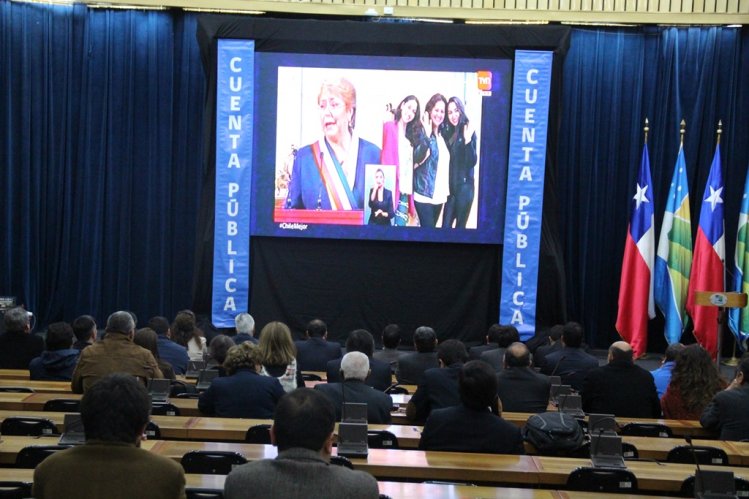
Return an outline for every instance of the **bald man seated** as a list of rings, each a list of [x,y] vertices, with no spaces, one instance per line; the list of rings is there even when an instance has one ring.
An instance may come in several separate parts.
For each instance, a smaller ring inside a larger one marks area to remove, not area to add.
[[[618,417],[649,418],[658,418],[661,414],[660,404],[653,377],[648,371],[634,364],[632,348],[627,342],[619,341],[612,344],[608,352],[608,364],[597,368],[591,369],[584,380],[582,388],[582,398],[583,410],[587,413],[594,413],[613,414]]]

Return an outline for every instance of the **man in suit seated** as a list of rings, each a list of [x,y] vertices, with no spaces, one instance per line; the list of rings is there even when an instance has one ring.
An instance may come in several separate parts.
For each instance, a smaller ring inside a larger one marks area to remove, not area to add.
[[[319,383],[314,387],[327,396],[335,408],[337,421],[341,420],[343,403],[367,403],[368,424],[389,424],[391,420],[392,400],[390,396],[364,383],[370,373],[369,360],[366,355],[360,352],[349,352],[341,359],[341,376],[343,381],[339,383]]]
[[[564,326],[560,324],[551,327],[546,344],[539,346],[533,354],[534,364],[537,367],[543,368],[546,363],[546,356],[559,350],[563,347],[561,339]]]
[[[35,468],[32,495],[37,499],[74,497],[84,499],[107,498],[176,499],[185,497],[185,478],[183,468],[175,461],[140,448],[140,443],[150,416],[151,403],[149,394],[143,385],[130,375],[118,373],[103,377],[89,388],[81,400],[80,410],[86,438],[86,444],[57,452],[47,458]]]
[[[719,439],[737,441],[749,438],[749,354],[744,353],[736,370],[735,377],[727,388],[716,394],[701,415],[700,422],[704,428],[719,432]]]
[[[498,343],[497,345],[499,332],[502,327],[498,324],[493,324],[488,328],[485,338],[486,343],[485,344],[472,347],[468,350],[469,360],[478,360],[483,352],[499,348]]]
[[[258,339],[254,337],[255,329],[255,320],[248,312],[242,312],[235,317],[235,325],[236,335],[232,338],[236,346],[244,342],[248,341],[254,344],[258,343]]]
[[[509,412],[522,412],[537,413],[546,411],[548,404],[551,383],[549,377],[536,372],[531,366],[531,355],[527,346],[520,342],[515,342],[509,346],[505,352],[504,369],[497,374],[498,388],[497,392],[504,411]]]
[[[373,358],[374,344],[373,336],[367,331],[363,329],[358,329],[351,332],[346,342],[346,352],[360,352],[364,354],[368,357],[369,361],[370,374],[366,381],[366,384],[378,390],[383,391],[387,390],[392,384],[392,377],[389,364]],[[326,370],[328,383],[340,382],[341,359],[328,361]]]
[[[414,333],[414,346],[417,352],[404,355],[399,361],[396,376],[399,384],[405,384],[416,385],[420,383],[424,372],[428,369],[439,367],[435,348],[437,344],[437,339],[435,331],[431,327],[421,326],[416,329]]]
[[[654,381],[650,372],[634,364],[632,347],[626,342],[618,341],[611,345],[608,352],[608,365],[594,368],[589,371],[584,381],[581,394],[583,410],[588,413],[613,414],[618,417],[645,418],[658,418],[661,414],[661,408]]]
[[[562,384],[571,386],[575,390],[580,391],[588,371],[599,366],[598,360],[584,351],[581,347],[583,338],[583,330],[580,324],[573,322],[569,322],[564,325],[562,336],[562,348],[555,352],[548,354],[541,373],[548,375],[557,375],[561,377]]]
[[[173,341],[169,322],[164,316],[155,316],[150,319],[147,326],[157,333],[157,346],[159,354],[161,360],[170,364],[173,370],[176,375],[182,375],[186,373],[188,362],[189,364],[189,356],[185,347]]]
[[[402,356],[407,355],[407,352],[397,350],[401,340],[401,328],[396,324],[389,324],[383,329],[382,338],[383,349],[374,351],[373,357],[378,360],[389,363],[391,367],[391,372],[395,373],[398,367],[399,360]]]
[[[233,469],[226,479],[224,491],[224,499],[242,499],[250,496],[269,499],[283,499],[324,497],[331,499],[349,499],[354,498],[375,499],[379,497],[377,481],[367,473],[329,464],[334,438],[335,412],[333,405],[324,395],[313,389],[300,388],[283,396],[276,409],[273,425],[270,430],[271,442],[278,447],[278,456],[274,459],[266,459],[244,464]]]
[[[322,320],[314,319],[307,324],[304,341],[294,341],[297,351],[297,369],[301,371],[325,371],[329,360],[340,359],[341,355],[341,347],[339,343],[327,340],[328,333],[326,324]]]
[[[440,343],[437,353],[440,367],[427,370],[422,380],[407,406],[406,416],[412,422],[424,422],[432,411],[436,409],[455,406],[461,402],[458,387],[458,375],[467,359],[467,354],[464,344],[458,340],[450,339]]]
[[[427,419],[419,444],[420,449],[427,450],[508,454],[524,454],[523,441],[520,430],[517,426],[501,418],[500,403],[497,397],[497,377],[495,371],[485,363],[477,360],[466,363],[459,371],[458,383],[459,387],[460,405],[434,410]]]
[[[500,325],[497,330],[496,337],[496,341],[498,348],[493,349],[482,352],[479,359],[488,363],[497,371],[502,370],[504,362],[504,355],[506,348],[510,346],[512,343],[520,341],[519,333],[514,326],[510,326]]]

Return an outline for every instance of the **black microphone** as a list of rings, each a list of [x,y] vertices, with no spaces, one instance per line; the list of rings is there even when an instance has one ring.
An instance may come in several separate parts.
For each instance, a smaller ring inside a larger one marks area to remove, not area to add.
[[[685,440],[689,445],[690,452],[696,465],[695,482],[695,497],[701,497],[704,493],[704,486],[702,482],[702,472],[691,437],[686,435]]]
[[[562,355],[558,361],[557,362],[553,370],[550,375],[550,376],[554,376],[562,361],[566,359],[566,355]]]
[[[341,369],[339,372],[339,376],[341,379],[341,392],[342,397],[341,416],[341,421],[344,421],[345,417],[345,410],[346,406],[345,399],[345,380],[344,371]]]

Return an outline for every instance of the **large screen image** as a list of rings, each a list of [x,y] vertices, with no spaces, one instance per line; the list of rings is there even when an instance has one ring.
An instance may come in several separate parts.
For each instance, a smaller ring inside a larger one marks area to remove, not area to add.
[[[511,60],[367,57],[257,53],[254,133],[252,233],[258,235],[491,243],[502,243],[511,85]]]

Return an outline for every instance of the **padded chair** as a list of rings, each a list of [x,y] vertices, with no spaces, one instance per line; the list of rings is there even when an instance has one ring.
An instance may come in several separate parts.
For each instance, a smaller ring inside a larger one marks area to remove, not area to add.
[[[179,397],[184,394],[193,394],[197,395],[197,391],[194,385],[183,382],[176,380],[172,380],[170,388],[170,397]]]
[[[582,467],[574,470],[569,476],[567,482],[567,487],[573,490],[597,492],[618,493],[636,493],[638,489],[637,479],[633,473],[625,469],[602,469],[598,468]]]
[[[145,428],[145,433],[148,439],[160,439],[161,437],[160,427],[155,423],[153,421],[149,421]]]
[[[198,392],[184,392],[174,395],[174,396],[179,399],[198,399],[200,395]]]
[[[695,488],[695,476],[693,475],[684,480],[682,483],[679,495],[686,497],[695,497],[694,486]],[[749,480],[738,477],[734,477],[736,493],[737,497],[749,497]]]
[[[624,436],[635,436],[654,437],[671,438],[673,435],[672,430],[666,425],[654,423],[628,423],[621,427],[620,434]]]
[[[693,464],[697,460],[700,464],[713,465],[729,465],[727,453],[719,448],[708,446],[694,446],[682,445],[673,448],[668,452],[666,462],[676,463]]]
[[[267,424],[261,424],[252,426],[247,430],[245,437],[245,442],[255,444],[271,444],[270,431],[271,425]]]
[[[34,393],[35,391],[33,388],[20,386],[0,386],[0,392],[11,393]]]
[[[203,474],[228,475],[235,466],[247,463],[246,458],[237,452],[227,451],[191,451],[182,456],[181,463],[186,473]]]
[[[152,403],[151,415],[179,416],[180,416],[180,412],[179,408],[170,403]]]
[[[185,488],[186,499],[223,499],[223,491],[218,489],[207,489]]]
[[[53,412],[61,412],[76,413],[80,412],[80,399],[64,399],[51,399],[45,402],[43,409],[44,411]]]
[[[335,455],[337,456],[331,456],[330,459],[330,464],[342,466],[346,467],[353,470],[355,468],[354,467],[351,461],[347,458],[343,456],[341,456]]]
[[[404,395],[408,395],[409,393],[408,389],[402,386],[396,385],[392,385],[385,390],[385,393],[391,395],[397,395],[401,394]]]
[[[322,381],[322,377],[316,374],[312,373],[307,373],[303,372],[302,374],[302,378],[305,382],[308,381]]]
[[[60,445],[36,445],[22,448],[16,456],[16,468],[34,468],[49,456],[58,451],[71,447],[72,446]]]
[[[26,416],[14,416],[5,418],[0,426],[0,434],[15,436],[37,436],[54,435],[58,434],[56,425],[50,420],[45,418]]]
[[[399,443],[396,436],[391,432],[384,430],[370,430],[367,432],[368,436],[368,447],[376,449],[399,449]]]
[[[0,481],[0,499],[22,499],[31,497],[31,484],[29,483],[18,481]]]

